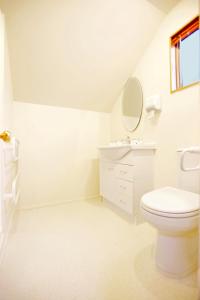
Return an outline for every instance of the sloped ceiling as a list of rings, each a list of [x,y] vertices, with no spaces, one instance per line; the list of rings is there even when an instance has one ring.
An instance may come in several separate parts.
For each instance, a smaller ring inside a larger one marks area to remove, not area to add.
[[[151,3],[157,7],[164,12],[168,13],[180,0],[147,0]]]
[[[64,106],[89,110],[109,112],[127,79],[131,74],[135,65],[155,33],[165,14],[159,9],[146,0],[13,0],[0,0],[0,6],[6,17],[9,48],[14,95],[15,100],[19,101],[49,105]]]

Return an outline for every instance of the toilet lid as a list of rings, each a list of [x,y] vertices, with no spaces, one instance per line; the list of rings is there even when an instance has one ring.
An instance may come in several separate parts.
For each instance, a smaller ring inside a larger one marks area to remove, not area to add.
[[[141,200],[143,206],[155,211],[156,211],[175,214],[181,213],[183,214],[199,210],[200,208],[200,195],[190,192],[182,190],[177,189],[172,187],[164,187],[166,188],[159,189],[148,193],[143,196]]]

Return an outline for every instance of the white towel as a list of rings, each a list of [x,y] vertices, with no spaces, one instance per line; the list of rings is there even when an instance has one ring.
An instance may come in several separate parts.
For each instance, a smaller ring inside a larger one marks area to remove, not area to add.
[[[14,137],[13,137],[11,141],[11,142],[13,146],[13,161],[17,161],[19,158],[19,140]]]

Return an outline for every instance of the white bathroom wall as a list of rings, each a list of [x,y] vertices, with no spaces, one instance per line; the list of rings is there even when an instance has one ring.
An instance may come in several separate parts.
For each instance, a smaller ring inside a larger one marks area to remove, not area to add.
[[[154,38],[149,46],[146,50],[141,60],[139,60],[133,75],[138,77],[141,82],[143,90],[144,100],[148,97],[157,93],[161,95],[162,103],[162,111],[160,115],[153,119],[148,120],[145,110],[143,112],[142,120],[137,130],[130,134],[132,137],[141,138],[145,140],[154,140],[157,144],[157,148],[155,166],[155,187],[159,187],[169,185],[176,186],[177,182],[177,175],[179,167],[176,150],[180,147],[195,145],[199,145],[200,139],[200,94],[199,85],[194,86],[170,95],[170,76],[169,53],[169,37],[188,22],[199,13],[198,4],[198,0],[183,0],[169,13],[155,34]],[[111,133],[112,139],[116,139],[124,137],[129,133],[123,127],[121,119],[121,96],[116,102],[113,108],[111,119]]]
[[[66,108],[14,102],[14,125],[16,136],[20,139],[21,159],[21,193],[20,208],[26,208],[47,205],[75,200],[91,198],[99,195],[98,158],[98,152],[97,147],[101,144],[109,143],[110,135],[110,118],[109,114],[80,110]]]
[[[0,11],[0,131],[2,131],[6,129],[12,130],[12,91],[11,84],[10,69],[8,52],[7,45],[7,39],[4,21],[4,17],[2,13]]]

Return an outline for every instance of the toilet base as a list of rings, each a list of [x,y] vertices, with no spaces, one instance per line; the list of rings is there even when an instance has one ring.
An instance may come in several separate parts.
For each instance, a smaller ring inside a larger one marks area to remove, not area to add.
[[[197,269],[198,261],[198,233],[197,229],[192,231],[183,233],[183,234],[170,235],[169,233],[163,232],[158,232],[158,237],[155,256],[156,256],[156,264],[160,271],[166,275],[172,277],[182,277],[186,276]]]

